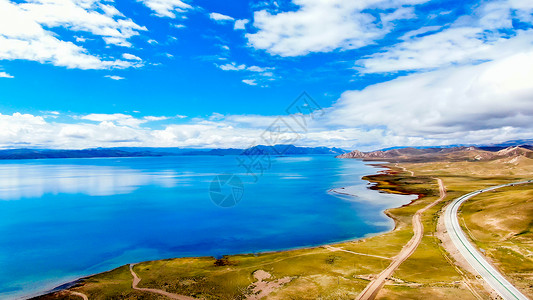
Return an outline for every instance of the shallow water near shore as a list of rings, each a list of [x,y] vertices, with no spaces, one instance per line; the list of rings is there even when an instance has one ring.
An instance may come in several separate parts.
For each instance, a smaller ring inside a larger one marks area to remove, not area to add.
[[[39,293],[79,277],[105,271],[127,263],[183,256],[220,256],[226,254],[249,253],[278,250],[317,245],[363,237],[392,229],[394,222],[383,214],[384,209],[401,206],[413,200],[417,196],[387,194],[368,189],[368,182],[361,180],[362,176],[376,173],[379,169],[357,160],[339,159],[327,156],[272,157],[271,166],[253,176],[232,156],[170,157],[87,159],[58,159],[23,161],[5,161],[0,164],[0,299],[25,297]],[[211,202],[209,190],[216,174],[236,174],[243,183],[243,197],[234,207],[221,207]],[[328,189],[348,187],[357,197],[329,193]]]

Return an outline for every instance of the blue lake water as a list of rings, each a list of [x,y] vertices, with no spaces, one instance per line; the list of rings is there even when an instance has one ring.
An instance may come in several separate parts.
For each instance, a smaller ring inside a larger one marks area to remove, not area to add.
[[[27,297],[80,277],[108,270],[127,263],[175,257],[234,254],[286,249],[328,243],[367,236],[392,229],[393,221],[381,213],[384,209],[405,204],[417,197],[381,193],[368,189],[368,182],[361,180],[362,176],[376,173],[379,169],[369,166],[358,160],[342,160],[327,156],[291,157],[275,157],[262,176],[252,176],[237,162],[236,157],[192,156],[188,157],[115,158],[103,159],[64,159],[21,161],[5,161],[0,164],[0,299]],[[209,190],[213,179],[220,173],[236,174],[243,184],[243,197],[236,206],[225,208],[215,205],[210,198]],[[327,190],[341,187],[349,187],[358,197],[334,195]]]

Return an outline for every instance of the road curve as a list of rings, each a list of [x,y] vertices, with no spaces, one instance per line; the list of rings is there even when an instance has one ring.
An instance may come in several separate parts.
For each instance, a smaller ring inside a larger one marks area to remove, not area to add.
[[[191,297],[187,296],[170,293],[162,290],[157,289],[143,288],[138,287],[138,285],[141,280],[138,276],[134,271],[133,268],[135,264],[130,264],[130,272],[133,277],[132,288],[136,290],[147,292],[154,293],[165,296],[171,299],[184,300],[196,300],[196,298]]]
[[[371,281],[359,295],[357,299],[360,300],[370,300],[375,298],[387,280],[400,265],[415,252],[423,237],[424,233],[424,228],[421,219],[421,215],[427,210],[443,200],[446,195],[446,191],[441,179],[437,179],[439,186],[440,198],[419,210],[413,215],[412,222],[414,234],[407,244],[403,247],[399,254],[393,258],[391,264],[384,270],[372,281]]]
[[[71,291],[69,292],[73,295],[78,296],[85,300],[90,300],[87,298],[89,297],[84,294],[79,292]]]
[[[454,200],[447,208],[444,214],[444,219],[446,230],[454,244],[461,254],[468,262],[495,291],[505,300],[512,299],[527,300],[528,298],[519,291],[498,272],[469,241],[460,226],[457,214],[462,203],[471,198],[481,193],[513,185],[531,183],[533,180],[530,180],[495,186],[475,191],[462,196]]]

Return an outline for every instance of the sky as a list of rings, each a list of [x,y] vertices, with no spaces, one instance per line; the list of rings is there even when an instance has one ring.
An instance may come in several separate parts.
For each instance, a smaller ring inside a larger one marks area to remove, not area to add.
[[[74,149],[104,147],[242,148],[258,144],[289,143],[304,146],[324,146],[366,150],[397,146],[420,146],[466,144],[488,144],[533,137],[533,0],[356,0],[208,1],[204,0],[0,0],[0,148],[51,148]]]

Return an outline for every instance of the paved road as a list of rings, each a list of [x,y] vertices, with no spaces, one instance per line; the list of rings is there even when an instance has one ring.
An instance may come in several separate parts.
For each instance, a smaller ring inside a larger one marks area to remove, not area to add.
[[[469,263],[495,291],[504,299],[512,299],[527,300],[528,298],[519,291],[509,282],[493,267],[486,260],[483,256],[469,241],[462,230],[459,223],[457,213],[462,203],[471,198],[481,193],[513,185],[531,183],[533,180],[525,181],[501,185],[475,191],[455,199],[446,209],[444,217],[446,230],[454,244]]]
[[[423,208],[417,211],[412,218],[412,222],[414,234],[407,244],[403,247],[399,254],[394,257],[390,265],[377,276],[377,278],[370,282],[360,294],[357,299],[360,300],[370,300],[375,298],[387,280],[400,265],[415,252],[422,239],[424,233],[424,229],[421,220],[421,215],[427,210],[435,205],[442,200],[443,200],[446,195],[446,191],[441,179],[437,179],[439,186],[440,198]]]

